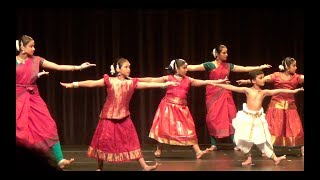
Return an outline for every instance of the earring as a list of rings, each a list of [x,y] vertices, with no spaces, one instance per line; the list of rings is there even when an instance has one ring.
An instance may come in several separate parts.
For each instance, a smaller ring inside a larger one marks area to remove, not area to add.
[[[22,53],[23,54],[26,52],[23,50]]]

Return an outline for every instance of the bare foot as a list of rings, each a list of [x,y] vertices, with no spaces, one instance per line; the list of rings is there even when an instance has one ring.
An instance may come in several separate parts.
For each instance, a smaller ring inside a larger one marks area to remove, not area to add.
[[[208,148],[204,151],[200,151],[197,153],[196,154],[196,158],[199,159],[205,154],[209,152]]]
[[[235,152],[236,151],[240,151],[240,148],[236,147],[234,147]]]
[[[213,151],[217,150],[217,147],[214,145],[210,146],[212,147],[206,149],[206,151]]]
[[[160,158],[161,156],[161,151],[162,150],[158,149],[154,152],[155,157]]]
[[[95,171],[101,171],[103,170],[99,168]]]
[[[156,163],[156,164],[152,166],[146,165],[143,169],[143,171],[150,171],[156,169],[158,165],[158,163]]]
[[[243,167],[245,165],[252,165],[252,158],[250,157],[248,157],[246,161],[242,162]]]
[[[286,159],[286,155],[282,155],[284,156],[274,158],[273,160],[274,160],[275,165],[278,165],[282,160]]]
[[[59,165],[60,168],[63,169],[67,166],[73,163],[74,162],[74,158],[69,159],[71,160],[63,159],[61,160],[58,165]]]

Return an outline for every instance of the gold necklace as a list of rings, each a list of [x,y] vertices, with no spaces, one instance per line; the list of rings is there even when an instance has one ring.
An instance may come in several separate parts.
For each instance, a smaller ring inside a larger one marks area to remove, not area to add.
[[[259,93],[261,90],[262,89],[258,90],[253,87],[251,87],[253,90]]]
[[[179,79],[182,79],[182,76],[178,74],[176,74],[173,76]]]
[[[16,56],[16,60],[17,59],[19,63],[23,63],[24,64],[26,60],[27,59],[23,59],[18,56]]]

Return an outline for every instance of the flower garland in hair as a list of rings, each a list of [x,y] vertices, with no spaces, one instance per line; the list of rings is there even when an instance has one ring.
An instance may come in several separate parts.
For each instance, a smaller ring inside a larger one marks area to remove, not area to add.
[[[19,40],[16,40],[16,49],[18,52],[20,48],[19,44]]]
[[[115,70],[113,65],[110,66],[110,71],[111,75],[115,74]]]
[[[279,70],[282,71],[285,69],[283,65],[282,65],[284,61],[282,61],[282,64],[278,66]]]
[[[284,70],[284,66],[283,65],[279,65],[278,67],[280,71],[283,71]]]
[[[114,75],[116,71],[115,70],[113,65],[111,65],[110,68],[110,72],[113,76]],[[116,68],[117,69],[119,69],[119,65],[117,63]]]
[[[175,60],[173,60],[171,61],[169,66],[173,69],[175,69],[174,66]]]
[[[215,47],[212,52],[212,53],[214,57],[215,59],[216,57],[216,52],[217,54]]]

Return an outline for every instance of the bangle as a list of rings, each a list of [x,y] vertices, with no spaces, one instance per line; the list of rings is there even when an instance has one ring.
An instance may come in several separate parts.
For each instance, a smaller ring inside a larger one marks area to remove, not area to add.
[[[73,88],[78,88],[79,87],[79,83],[77,82],[72,82]]]
[[[80,72],[82,69],[82,65],[80,65]]]

